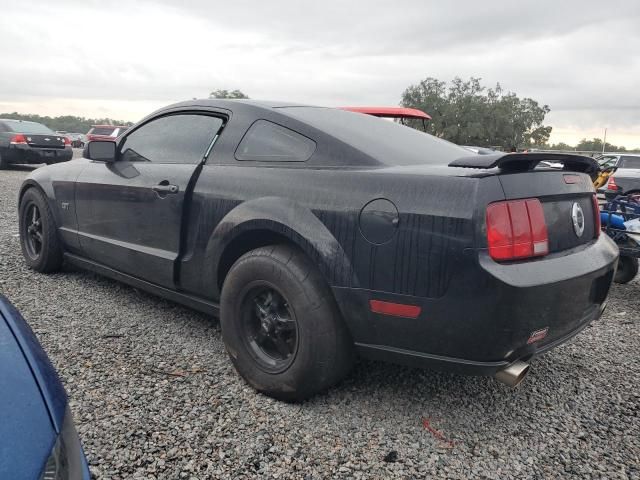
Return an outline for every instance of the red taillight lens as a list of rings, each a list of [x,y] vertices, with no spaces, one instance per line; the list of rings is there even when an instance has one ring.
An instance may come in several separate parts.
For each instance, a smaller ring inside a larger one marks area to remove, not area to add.
[[[11,144],[27,144],[27,143],[25,135],[21,134],[17,134],[12,137],[10,141]]]
[[[613,176],[610,176],[608,180],[607,187],[608,190],[618,190],[619,188],[617,185]]]
[[[598,238],[600,234],[601,228],[601,221],[600,210],[597,198],[597,195],[594,194],[592,197],[593,201],[594,219],[594,227],[595,231],[594,234],[595,238]]]
[[[528,199],[492,203],[487,208],[486,215],[487,237],[490,256],[495,260],[509,260],[527,258],[546,255],[548,251],[548,237],[544,213],[541,202],[537,199]]]
[[[67,137],[63,137],[64,144],[65,146],[70,145],[71,145],[71,140]]]

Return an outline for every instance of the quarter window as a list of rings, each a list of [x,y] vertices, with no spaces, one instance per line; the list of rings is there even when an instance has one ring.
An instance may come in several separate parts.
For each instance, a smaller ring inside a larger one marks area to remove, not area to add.
[[[264,120],[258,120],[252,124],[240,143],[235,154],[237,160],[252,161],[303,162],[309,159],[315,150],[317,144],[312,140],[294,131],[280,125]]]
[[[158,118],[144,125],[125,137],[121,147],[121,159],[125,161],[139,162],[143,161],[148,162],[168,164],[197,164],[202,160],[210,145],[222,125],[223,120],[217,117],[194,114],[177,114]]]

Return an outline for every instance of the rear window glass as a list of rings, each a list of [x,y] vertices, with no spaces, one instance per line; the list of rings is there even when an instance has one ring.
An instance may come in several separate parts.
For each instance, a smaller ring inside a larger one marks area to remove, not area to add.
[[[89,134],[98,135],[104,135],[108,136],[110,135],[114,132],[115,128],[113,127],[93,127],[89,132]]]
[[[337,109],[314,107],[281,107],[287,114],[304,122],[352,146],[383,163],[390,165],[447,164],[456,159],[470,155],[469,151],[457,145],[409,127],[390,121],[365,114],[355,113]]]
[[[619,168],[627,168],[640,169],[640,157],[632,156],[623,156],[620,161]]]
[[[298,133],[280,125],[264,120],[258,120],[252,124],[237,148],[235,155],[237,160],[272,161],[303,162],[309,159],[317,147],[314,141]]]
[[[38,123],[32,122],[25,122],[10,120],[4,120],[5,125],[13,132],[18,133],[33,134],[56,135],[53,131],[44,125]]]

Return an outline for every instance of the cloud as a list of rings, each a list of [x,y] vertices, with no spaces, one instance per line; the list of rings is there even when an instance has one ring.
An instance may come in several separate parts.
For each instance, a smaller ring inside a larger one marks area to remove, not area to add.
[[[404,88],[430,75],[442,79],[477,76],[490,86],[500,81],[504,88],[551,106],[550,123],[559,130],[581,132],[602,126],[626,131],[626,137],[640,147],[640,92],[637,86],[640,70],[637,52],[640,48],[640,3],[614,0],[605,3],[592,1],[481,2],[401,1],[302,2],[290,0],[265,2],[239,0],[223,3],[201,0],[128,2],[124,5],[100,1],[19,2],[10,0],[0,17],[0,109],[9,106],[22,111],[35,107],[59,114],[74,111],[97,117],[97,110],[113,112],[114,116],[135,120],[147,113],[144,108],[208,94],[213,88],[239,88],[255,98],[278,99],[326,105],[363,104],[397,104]]]

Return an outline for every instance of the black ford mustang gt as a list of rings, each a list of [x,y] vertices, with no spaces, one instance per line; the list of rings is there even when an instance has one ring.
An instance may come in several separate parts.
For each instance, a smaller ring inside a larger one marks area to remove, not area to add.
[[[20,236],[27,265],[43,273],[58,270],[64,261],[117,279],[220,317],[224,341],[236,369],[255,389],[285,400],[301,400],[337,382],[347,374],[356,352],[373,358],[495,376],[514,386],[527,372],[529,358],[564,342],[601,315],[615,269],[618,248],[600,232],[595,194],[588,174],[594,167],[592,159],[570,155],[520,154],[473,155],[465,149],[404,126],[362,114],[335,109],[246,101],[201,100],[176,104],[153,113],[116,141],[89,142],[83,159],[35,170],[20,189]],[[564,170],[540,168],[537,164],[544,159],[564,163]]]

